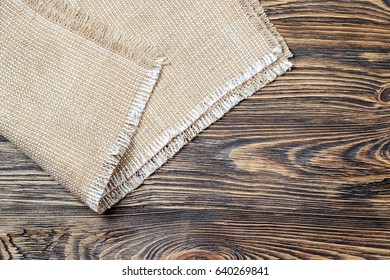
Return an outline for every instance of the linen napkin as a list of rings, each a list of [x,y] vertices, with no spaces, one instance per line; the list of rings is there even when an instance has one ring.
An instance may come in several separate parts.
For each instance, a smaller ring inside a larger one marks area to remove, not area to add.
[[[194,137],[221,117],[238,103],[288,70],[292,65],[288,58],[292,56],[284,40],[267,18],[258,0],[131,0],[103,0],[0,0],[0,133],[12,141],[63,185],[74,193],[94,211],[101,214],[138,186]]]

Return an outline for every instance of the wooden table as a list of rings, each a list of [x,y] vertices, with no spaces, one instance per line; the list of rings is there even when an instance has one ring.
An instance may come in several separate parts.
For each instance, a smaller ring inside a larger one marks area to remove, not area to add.
[[[115,259],[323,259],[353,259],[357,258],[390,259],[390,0],[354,1],[280,0],[263,2],[268,14],[285,38],[295,55],[293,70],[239,105],[188,145],[172,160],[147,180],[145,184],[104,215],[98,216],[52,179],[12,144],[0,137],[0,259]]]

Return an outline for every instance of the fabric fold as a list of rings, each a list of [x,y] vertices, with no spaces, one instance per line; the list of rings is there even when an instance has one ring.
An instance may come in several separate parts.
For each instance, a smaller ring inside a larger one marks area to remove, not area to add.
[[[164,58],[156,47],[149,45],[138,38],[112,27],[61,1],[25,0],[3,0],[0,5],[0,27],[1,49],[0,57],[1,81],[0,133],[16,144],[59,182],[68,188],[95,211],[114,170],[129,145],[151,93],[158,79]]]
[[[137,187],[193,138],[243,100],[290,69],[292,65],[289,59],[292,55],[285,41],[265,15],[258,0],[178,0],[148,1],[142,0],[120,1],[71,0],[72,4],[57,0],[3,0],[0,5],[0,98],[0,133],[13,142],[96,212],[103,213]]]

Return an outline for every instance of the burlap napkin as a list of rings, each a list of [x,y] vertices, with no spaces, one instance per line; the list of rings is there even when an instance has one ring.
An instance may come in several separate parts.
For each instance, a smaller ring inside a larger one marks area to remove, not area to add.
[[[93,210],[101,214],[139,185],[190,140],[241,101],[289,69],[292,65],[288,60],[291,54],[283,39],[269,21],[257,0],[116,0],[70,0],[66,3],[61,0],[0,0],[0,133],[12,141],[63,185],[74,193]]]

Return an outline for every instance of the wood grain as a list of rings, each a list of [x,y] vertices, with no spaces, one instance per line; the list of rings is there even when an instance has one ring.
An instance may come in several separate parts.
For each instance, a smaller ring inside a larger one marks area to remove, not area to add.
[[[388,0],[352,1],[281,0],[263,2],[272,21],[286,39],[295,56],[293,70],[238,106],[198,137],[133,193],[103,216],[98,216],[81,203],[4,138],[0,138],[0,259],[265,259],[390,259],[390,4]]]

